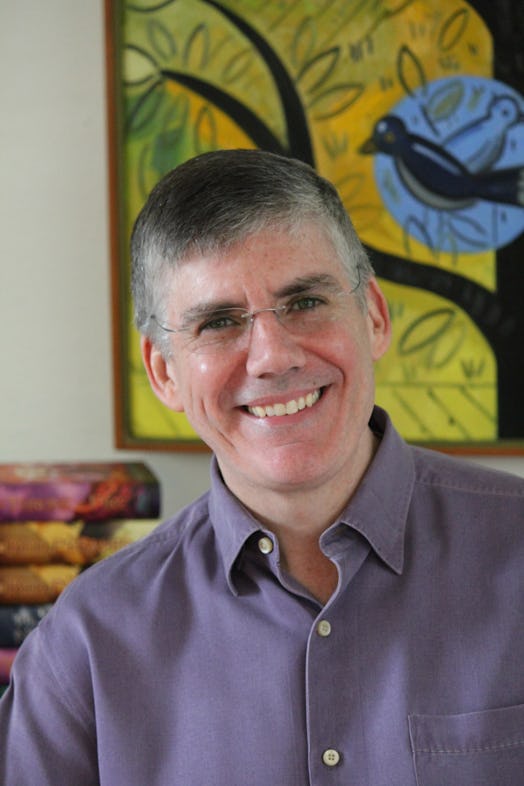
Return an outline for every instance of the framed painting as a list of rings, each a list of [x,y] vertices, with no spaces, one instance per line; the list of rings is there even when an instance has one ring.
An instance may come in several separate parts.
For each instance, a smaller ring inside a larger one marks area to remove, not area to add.
[[[183,414],[170,413],[155,398],[142,367],[129,294],[128,241],[134,220],[152,187],[170,168],[199,153],[218,148],[258,147],[305,160],[335,184],[370,255],[389,304],[393,326],[393,346],[377,366],[377,402],[387,409],[406,440],[452,451],[518,453],[524,450],[524,69],[521,35],[524,27],[524,6],[517,0],[494,4],[491,0],[322,0],[106,0],[116,435],[117,447],[168,450],[205,450]]]

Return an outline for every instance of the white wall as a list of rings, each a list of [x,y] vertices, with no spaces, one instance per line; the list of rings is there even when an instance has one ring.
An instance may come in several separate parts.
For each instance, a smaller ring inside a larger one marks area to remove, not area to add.
[[[112,389],[105,106],[103,0],[26,0],[1,2],[0,65],[2,75],[0,129],[1,182],[0,191],[0,360],[0,461],[31,460],[92,460],[144,458],[162,481],[166,516],[191,500],[208,486],[209,457],[202,455],[117,452],[113,445]],[[510,469],[524,476],[524,458],[480,458],[479,462]]]
[[[165,514],[174,511],[208,488],[209,457],[205,455],[138,453],[114,450],[113,437],[111,330],[106,149],[103,0],[24,0],[13,2],[0,1],[0,68],[3,75],[0,91],[0,355],[0,461],[31,460],[145,459],[162,481]]]

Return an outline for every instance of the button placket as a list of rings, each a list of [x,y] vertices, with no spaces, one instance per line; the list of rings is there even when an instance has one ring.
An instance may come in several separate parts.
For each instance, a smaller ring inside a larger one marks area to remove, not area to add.
[[[339,638],[335,635],[337,628],[337,618],[336,603],[330,602],[324,608],[315,621],[311,630],[308,647],[308,666],[307,681],[308,703],[311,710],[308,723],[309,733],[310,778],[312,784],[323,784],[328,770],[332,771],[336,783],[341,776],[341,772],[335,775],[335,770],[344,768],[345,752],[341,743],[344,738],[344,718],[338,716],[336,711],[338,695],[338,689],[328,665],[335,654]]]

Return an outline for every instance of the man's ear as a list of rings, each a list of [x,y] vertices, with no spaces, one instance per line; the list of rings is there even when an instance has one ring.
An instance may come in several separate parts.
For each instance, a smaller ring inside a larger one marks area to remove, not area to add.
[[[387,302],[385,297],[381,290],[375,277],[371,277],[366,290],[367,312],[372,353],[372,357],[374,361],[378,360],[386,351],[390,345],[391,337],[391,322]]]
[[[170,409],[177,412],[181,412],[184,410],[172,363],[167,360],[157,347],[153,344],[149,338],[142,336],[140,345],[143,363],[150,383],[153,391],[159,400]]]

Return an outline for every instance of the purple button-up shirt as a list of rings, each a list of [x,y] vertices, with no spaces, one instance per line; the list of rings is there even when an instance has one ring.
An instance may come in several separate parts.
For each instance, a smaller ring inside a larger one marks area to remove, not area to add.
[[[443,786],[517,786],[524,783],[524,481],[404,444],[380,409],[374,412],[373,426],[384,434],[374,461],[342,516],[321,536],[321,547],[339,568],[338,588],[324,608],[280,569],[278,542],[228,492],[214,466],[211,491],[146,538],[85,571],[66,591],[22,647],[14,669],[12,686],[0,704],[0,783],[4,786]]]

